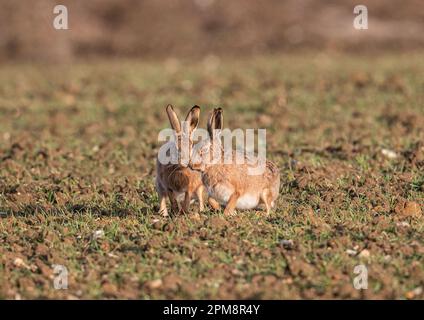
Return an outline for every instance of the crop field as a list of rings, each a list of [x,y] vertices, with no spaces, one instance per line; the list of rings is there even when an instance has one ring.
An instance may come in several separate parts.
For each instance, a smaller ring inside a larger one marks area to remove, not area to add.
[[[424,56],[420,54],[395,54],[376,56],[319,55],[305,53],[234,59],[210,56],[196,62],[172,59],[163,62],[123,60],[89,62],[64,65],[45,65],[11,64],[2,66],[0,75],[0,299],[48,298],[81,299],[202,299],[329,299],[423,299],[424,279]],[[169,126],[164,106],[172,103],[182,118],[195,103],[202,107],[200,127],[205,128],[208,114],[216,106],[224,109],[224,126],[233,129],[267,128],[267,158],[277,164],[281,173],[281,188],[276,207],[267,218],[261,210],[239,211],[231,218],[209,209],[199,214],[194,203],[190,213],[163,217],[157,214],[159,205],[154,183],[156,156],[161,144],[158,140],[158,131]],[[55,289],[54,264],[67,267],[68,289]],[[361,265],[367,270],[368,289],[354,289],[355,267]]]

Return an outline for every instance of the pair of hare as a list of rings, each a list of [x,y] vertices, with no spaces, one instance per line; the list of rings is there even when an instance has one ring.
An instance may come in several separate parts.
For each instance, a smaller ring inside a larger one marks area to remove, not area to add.
[[[169,149],[177,155],[177,163],[163,163],[157,158],[156,186],[159,197],[161,214],[167,217],[168,213],[166,202],[167,197],[170,201],[172,211],[177,212],[181,202],[181,211],[187,213],[193,196],[197,196],[200,211],[204,210],[203,195],[205,187],[208,193],[208,203],[216,210],[225,205],[224,215],[232,215],[236,209],[254,209],[263,204],[268,215],[275,203],[279,192],[280,182],[280,174],[278,169],[271,161],[265,161],[264,171],[260,174],[252,175],[248,171],[257,164],[257,158],[243,155],[246,159],[241,163],[233,161],[224,161],[224,149],[221,142],[220,133],[223,127],[223,112],[221,108],[215,109],[210,116],[207,125],[208,138],[193,145],[193,133],[198,127],[200,111],[200,107],[193,106],[182,124],[172,106],[168,105],[166,109],[175,139],[167,142]],[[181,161],[181,155],[184,141],[188,141],[188,147],[189,161]],[[209,162],[207,156],[212,154],[217,155],[218,161]],[[232,151],[233,155],[237,151]]]

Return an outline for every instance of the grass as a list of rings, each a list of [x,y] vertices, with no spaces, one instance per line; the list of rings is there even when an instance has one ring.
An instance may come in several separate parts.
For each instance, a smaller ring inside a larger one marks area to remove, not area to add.
[[[164,63],[127,61],[101,62],[60,66],[5,65],[0,80],[0,298],[220,298],[423,298],[419,288],[424,286],[423,235],[424,99],[423,56],[416,54],[408,56],[356,57],[332,55],[269,56],[235,60],[229,57],[211,65],[210,59],[194,62],[169,60]],[[232,128],[267,128],[267,157],[279,165],[282,177],[277,209],[267,218],[258,211],[239,212],[237,216],[228,218],[221,213],[210,211],[165,219],[157,215],[158,200],[154,187],[155,158],[160,145],[157,140],[158,130],[168,127],[164,106],[173,103],[183,116],[194,103],[202,107],[201,126],[205,127],[208,112],[215,106],[223,106],[225,126]],[[53,264],[65,265],[69,273],[68,290],[53,289]],[[367,291],[353,288],[354,266],[364,264],[368,267],[369,285]],[[396,157],[391,159],[382,154],[381,149],[394,150]],[[280,240],[293,240],[293,246],[283,246]]]

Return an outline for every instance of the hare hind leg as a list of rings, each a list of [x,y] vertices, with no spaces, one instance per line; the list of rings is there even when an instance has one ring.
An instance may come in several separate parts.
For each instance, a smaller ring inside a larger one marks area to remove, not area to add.
[[[234,192],[230,197],[226,206],[224,210],[224,215],[226,216],[230,216],[234,214],[234,211],[237,204],[238,198],[239,200],[240,195],[238,192]]]
[[[209,205],[215,210],[219,210],[221,207],[220,205],[214,198],[210,197],[209,196],[208,201]]]
[[[264,203],[266,211],[266,212],[267,217],[270,213],[272,201],[272,195],[269,189],[267,188],[263,190],[260,197],[262,202]]]

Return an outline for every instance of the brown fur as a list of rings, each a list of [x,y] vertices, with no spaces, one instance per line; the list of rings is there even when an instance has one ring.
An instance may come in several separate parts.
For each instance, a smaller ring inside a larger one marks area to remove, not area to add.
[[[166,198],[170,198],[171,208],[174,212],[179,211],[177,195],[184,193],[184,199],[181,207],[181,211],[188,212],[191,199],[195,193],[199,203],[199,208],[201,212],[204,208],[203,201],[203,191],[204,189],[200,173],[183,166],[180,162],[177,164],[162,164],[157,158],[156,175],[156,188],[159,196],[160,204],[160,212],[165,216],[169,214],[166,205]],[[177,135],[176,150],[180,151],[181,147],[180,139],[182,131],[181,125],[172,106],[168,105],[167,111],[170,122]],[[200,108],[196,106],[191,109],[186,118],[191,127],[188,127],[191,144],[191,134],[197,127]]]
[[[191,159],[190,164],[191,168],[201,171],[203,183],[208,190],[209,194],[226,206],[224,213],[227,215],[232,215],[236,207],[237,203],[243,196],[247,196],[252,199],[257,198],[259,203],[263,203],[268,214],[278,196],[280,184],[280,174],[278,168],[271,161],[266,161],[265,166],[265,172],[260,175],[248,175],[248,169],[256,166],[258,159],[247,159],[246,156],[244,164],[236,164],[234,161],[230,164],[224,164],[222,160],[221,163],[210,164],[199,162],[197,163]],[[222,128],[223,119],[221,109],[215,109],[208,122],[208,130],[210,137],[209,142],[206,142],[203,147],[196,150],[198,152],[219,152],[222,159],[224,154],[218,138],[215,136]],[[236,151],[233,151],[233,159],[235,159]],[[200,154],[200,159],[204,159],[202,154]]]
[[[203,203],[203,184],[201,178],[201,174],[188,168],[177,165],[170,164],[168,165],[164,165],[157,161],[157,177],[156,181],[157,185],[157,189],[160,199],[161,206],[160,210],[163,215],[167,215],[166,204],[164,207],[163,203],[165,198],[169,197],[171,204],[172,211],[178,211],[177,198],[178,194],[184,193],[184,200],[182,208],[182,211],[187,212],[193,195],[196,194],[199,202],[200,211],[204,210]]]

